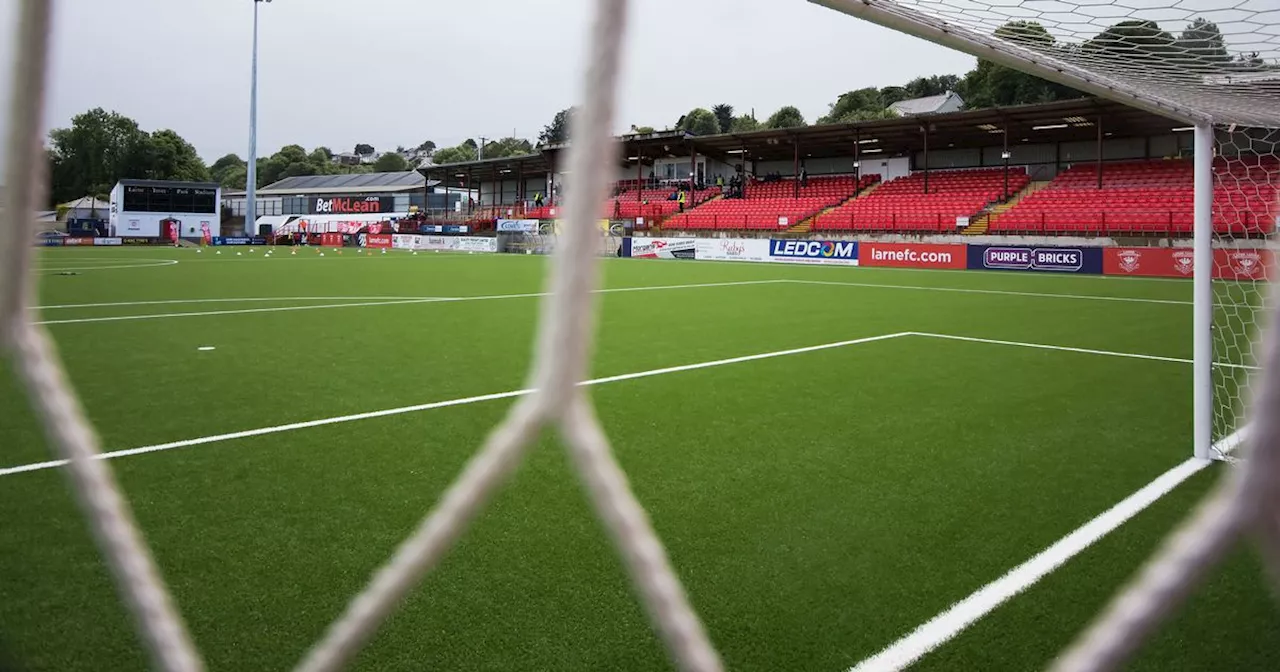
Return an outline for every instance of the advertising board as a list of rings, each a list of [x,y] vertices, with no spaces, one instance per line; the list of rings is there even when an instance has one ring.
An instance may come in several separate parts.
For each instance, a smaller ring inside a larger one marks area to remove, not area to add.
[[[538,220],[530,219],[499,219],[497,222],[497,231],[507,233],[507,232],[522,233],[536,233],[538,230]]]
[[[762,239],[697,239],[695,243],[695,256],[696,260],[764,262],[769,260],[769,241]]]
[[[859,265],[864,266],[931,269],[965,269],[967,265],[966,246],[962,244],[929,244],[861,242],[859,246]]]
[[[1272,271],[1275,265],[1274,251],[1264,248],[1241,248],[1237,249],[1214,249],[1214,278],[1232,280],[1267,280],[1273,277]]]
[[[394,206],[395,198],[391,196],[370,196],[366,197],[313,197],[308,200],[308,212],[312,214],[373,214],[394,212]]]
[[[1191,278],[1194,273],[1194,252],[1189,248],[1170,249],[1166,248],[1143,247],[1145,248],[1107,248],[1104,252],[1104,273],[1108,275],[1122,275],[1156,277]]]
[[[454,242],[454,247],[450,248],[462,251],[490,253],[497,252],[497,239],[484,237],[460,237],[448,239]]]
[[[1064,273],[1100,274],[1103,270],[1103,248],[1093,247],[1004,246],[1003,246],[969,245],[967,249],[967,268],[974,270],[997,270]]]
[[[216,236],[212,238],[212,244],[215,246],[246,246],[251,244],[252,239],[248,237],[228,237]]]
[[[50,236],[38,239],[37,244],[41,246],[54,247],[58,247],[63,245],[63,238]]]
[[[68,246],[90,246],[94,245],[94,238],[86,237],[78,237],[70,236],[63,239],[63,245]]]
[[[682,238],[633,238],[631,244],[631,257],[635,258],[664,259],[695,259],[697,240]]]
[[[859,244],[855,241],[833,241],[786,239],[769,240],[769,260],[775,262],[850,265],[859,265],[858,252]]]
[[[120,246],[124,243],[122,239],[117,237],[99,237],[93,239],[93,244],[96,246]]]
[[[393,234],[377,234],[371,233],[361,235],[364,239],[364,246],[370,248],[393,248]]]
[[[1109,248],[1105,251],[1104,272],[1109,275],[1121,275],[1191,279],[1195,275],[1194,252],[1189,248]],[[1213,275],[1214,279],[1237,280],[1267,280],[1273,278],[1274,252],[1265,248],[1226,248],[1213,250]]]
[[[155,239],[140,237],[125,237],[121,239],[123,245],[134,246],[142,246],[151,245],[157,242]]]

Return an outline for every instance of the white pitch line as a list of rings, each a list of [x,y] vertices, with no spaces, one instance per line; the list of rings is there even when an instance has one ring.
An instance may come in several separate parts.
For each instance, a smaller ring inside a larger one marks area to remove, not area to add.
[[[97,454],[94,459],[109,459],[272,434],[329,425],[404,414],[435,409],[524,396],[532,393],[531,388],[511,391],[334,417],[241,431]],[[721,366],[838,348],[892,339],[910,335],[902,332],[736,357],[598,378],[578,383],[584,387]],[[0,469],[1,476],[61,467],[67,464],[69,460],[53,460]]]
[[[1025,292],[1006,290],[991,290],[987,289],[904,285],[791,279],[785,281],[791,283],[821,285],[925,291],[995,295],[1037,298],[1048,298],[1158,304],[1169,305],[1194,305],[1191,301],[1098,295],[1091,295],[1033,292]]]
[[[50,305],[32,306],[27,309],[33,310],[77,309],[90,308],[124,307],[158,305],[176,305],[211,303],[266,302],[301,301],[371,301],[420,299],[435,298],[439,297],[374,296],[310,296],[308,297],[270,297],[182,299],[143,301]]]
[[[1023,563],[949,608],[877,654],[850,668],[848,672],[896,672],[904,669],[957,635],[1002,604],[1024,591],[1133,517],[1212,462],[1195,458],[1190,458],[1157,478],[1131,495]]]
[[[1006,601],[1021,593],[1130,519],[1192,476],[1213,462],[1192,457],[1167,472],[1033,557],[949,608],[880,652],[850,668],[848,672],[898,672],[953,638]],[[1250,426],[1246,425],[1214,444],[1212,451],[1226,457],[1245,440]]]
[[[332,304],[225,310],[114,316],[40,321],[34,323],[41,325],[55,325],[144,320],[208,316],[298,311],[358,307],[444,302],[460,302],[511,299],[532,298],[547,296],[546,292],[452,297],[441,297]],[[673,285],[601,289],[593,291],[600,294],[703,288],[785,283],[782,279]]]
[[[1116,357],[1189,364],[1193,363],[1192,359],[1113,351],[1002,340],[922,332],[909,332],[911,335],[932,338],[1007,346]],[[1253,370],[1258,370],[1258,367],[1226,362],[1217,362],[1213,365],[1220,367]]]

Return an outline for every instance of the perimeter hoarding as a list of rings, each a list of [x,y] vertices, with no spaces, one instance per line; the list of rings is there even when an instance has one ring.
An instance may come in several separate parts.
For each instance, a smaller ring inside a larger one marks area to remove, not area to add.
[[[1105,274],[1149,277],[1180,278],[1191,279],[1194,275],[1194,251],[1190,248],[1109,248],[1105,250],[1104,261]],[[1275,260],[1273,251],[1266,248],[1227,248],[1214,250],[1213,278],[1223,280],[1268,280],[1274,277]]]
[[[697,239],[695,246],[695,258],[699,260],[761,262],[769,261],[769,253],[770,241],[762,239]]]
[[[859,266],[929,269],[963,269],[967,268],[966,244],[926,244],[861,242],[859,250]]]
[[[855,241],[836,241],[789,239],[774,239],[769,242],[769,261],[787,263],[850,265],[859,265],[859,243]]]
[[[967,251],[967,268],[971,270],[989,270],[1091,274],[1101,274],[1103,270],[1103,248],[1097,247],[1010,246],[969,245]]]
[[[663,259],[694,259],[697,241],[696,239],[677,238],[631,238],[630,256],[634,258]]]

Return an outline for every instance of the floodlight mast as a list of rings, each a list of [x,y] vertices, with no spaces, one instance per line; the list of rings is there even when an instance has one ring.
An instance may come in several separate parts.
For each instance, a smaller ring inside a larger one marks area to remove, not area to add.
[[[258,23],[259,19],[258,8],[259,3],[273,1],[271,0],[253,0],[253,32],[252,41],[249,140],[246,186],[245,234],[249,236],[256,235],[256,205],[257,115],[258,65]]]

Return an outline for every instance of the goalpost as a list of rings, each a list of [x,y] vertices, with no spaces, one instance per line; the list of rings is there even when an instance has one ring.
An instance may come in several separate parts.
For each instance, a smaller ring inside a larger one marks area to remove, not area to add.
[[[1221,6],[1184,0],[1149,0],[1128,3],[1117,0],[809,0],[814,3],[989,60],[996,64],[1171,119],[1171,133],[1191,132],[1194,170],[1193,453],[1204,459],[1227,459],[1244,436],[1243,397],[1261,301],[1257,281],[1265,279],[1280,210],[1274,200],[1280,177],[1276,146],[1280,117],[1280,11],[1271,0],[1242,0]]]
[[[1280,46],[1276,0],[1233,0],[1223,19],[1212,11],[1217,39],[1203,24],[1182,45],[1141,21],[1105,33],[1117,20],[1145,18],[1186,23],[1197,14],[1182,0],[1148,0],[1166,6],[1137,10],[1096,0],[811,0],[1053,81],[1166,116],[1195,129],[1194,451],[1208,458],[1240,438],[1243,391],[1254,327],[1261,313],[1259,272],[1241,267],[1249,253],[1265,265],[1273,218],[1256,227],[1258,215],[1274,215],[1275,130],[1280,127],[1280,79],[1274,61]],[[309,672],[339,669],[352,659],[402,600],[441,559],[519,462],[533,440],[546,425],[559,429],[577,473],[671,659],[683,671],[718,672],[723,666],[616,460],[584,386],[594,338],[594,300],[603,233],[598,218],[615,152],[610,135],[628,2],[624,0],[596,0],[581,105],[575,116],[569,166],[574,178],[541,312],[529,387],[535,391],[519,400],[443,496],[298,666]],[[53,0],[21,1],[9,135],[6,203],[0,213],[0,345],[12,358],[52,445],[68,462],[65,472],[156,669],[193,672],[204,667],[107,463],[99,458],[100,444],[71,389],[47,331],[29,320],[32,211],[46,187],[40,134]],[[1246,529],[1260,531],[1272,567],[1280,567],[1280,518],[1259,515],[1280,492],[1280,365],[1280,346],[1273,338],[1259,354],[1264,370],[1250,422],[1250,457],[1171,541],[1130,590],[1059,664],[1062,670],[1102,670],[1117,667]],[[1225,59],[1218,47],[1251,50]]]

